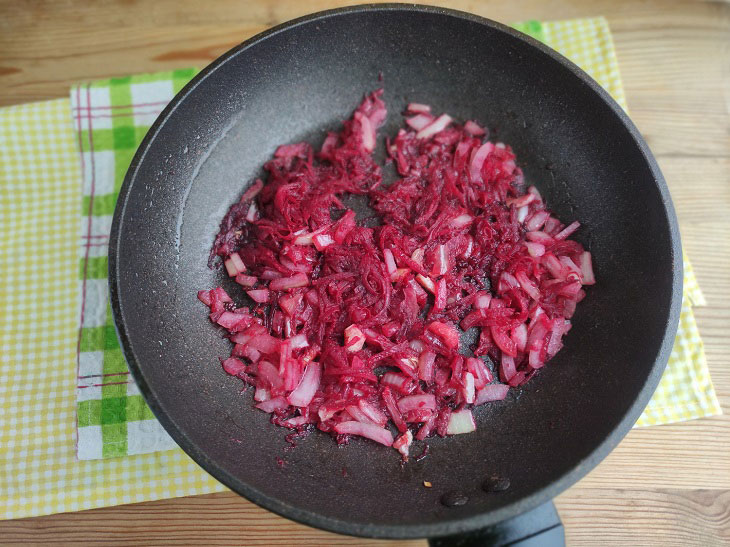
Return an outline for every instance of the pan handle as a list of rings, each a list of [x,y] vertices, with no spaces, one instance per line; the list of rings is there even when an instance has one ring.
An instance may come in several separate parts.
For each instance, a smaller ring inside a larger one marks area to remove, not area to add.
[[[549,501],[535,509],[492,526],[470,533],[429,539],[429,546],[435,547],[565,547],[564,529],[553,502]]]

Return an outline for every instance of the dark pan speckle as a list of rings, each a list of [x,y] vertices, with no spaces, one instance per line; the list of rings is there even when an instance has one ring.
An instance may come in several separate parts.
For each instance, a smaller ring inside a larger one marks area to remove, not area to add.
[[[492,476],[484,481],[482,487],[484,491],[492,493],[500,492],[504,492],[510,488],[510,481],[508,478],[496,476]]]
[[[440,501],[444,506],[449,507],[457,507],[466,505],[470,499],[463,492],[459,491],[449,491],[441,496]]]

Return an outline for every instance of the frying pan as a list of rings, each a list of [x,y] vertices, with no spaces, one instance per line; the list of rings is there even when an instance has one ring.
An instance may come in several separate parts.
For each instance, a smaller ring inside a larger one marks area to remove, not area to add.
[[[572,63],[532,39],[492,21],[447,9],[395,4],[338,9],[305,17],[266,31],[231,50],[199,74],[165,109],[142,143],[123,184],[113,222],[109,258],[111,298],[115,322],[127,362],[150,407],[177,443],[210,474],[251,501],[293,520],[344,534],[394,538],[460,536],[457,541],[508,543],[547,529],[543,544],[560,537],[559,520],[547,502],[598,464],[630,429],[653,393],[667,360],[675,334],[681,299],[681,251],[676,219],[665,182],[648,148],[627,116],[599,86]],[[197,290],[222,285],[236,298],[242,295],[222,271],[208,269],[206,262],[220,219],[257,175],[278,144],[308,140],[316,144],[352,112],[364,93],[383,86],[390,114],[381,134],[393,134],[402,121],[399,114],[409,101],[425,102],[460,119],[477,119],[514,149],[528,181],[536,185],[559,218],[583,223],[577,239],[593,253],[598,282],[579,306],[564,348],[555,359],[520,390],[513,390],[505,401],[478,407],[476,433],[429,441],[429,456],[402,466],[394,451],[359,437],[339,448],[328,435],[313,433],[288,452],[283,450],[286,431],[270,424],[268,414],[252,409],[251,390],[241,392],[241,382],[225,375],[216,358],[230,353],[229,343],[207,319],[206,310],[196,299]],[[498,494],[483,491],[482,481],[494,475],[509,479],[512,487]],[[439,502],[443,494],[453,491],[464,493],[469,503],[452,508]]]

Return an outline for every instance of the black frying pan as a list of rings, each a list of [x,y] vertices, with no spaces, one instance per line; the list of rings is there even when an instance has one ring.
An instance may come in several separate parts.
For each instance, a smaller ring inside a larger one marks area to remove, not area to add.
[[[668,358],[677,325],[681,296],[681,250],[675,215],[661,173],[635,126],[599,86],[572,63],[524,35],[479,17],[443,9],[401,5],[380,5],[331,11],[296,20],[266,32],[230,51],[196,77],[168,106],[147,135],[131,165],[115,213],[109,252],[110,284],[114,316],[126,358],[149,405],[179,445],[218,480],[259,505],[300,522],[346,534],[401,538],[457,534],[491,526],[539,507],[582,477],[609,453],[635,422],[654,390]],[[390,115],[384,131],[391,134],[402,121],[399,114],[408,101],[426,102],[461,119],[476,119],[487,124],[498,138],[512,145],[529,181],[536,184],[559,218],[584,224],[577,238],[592,251],[599,281],[579,307],[563,351],[519,392],[512,392],[505,401],[478,408],[476,433],[429,441],[430,456],[402,467],[394,451],[359,438],[341,448],[327,435],[313,433],[290,452],[283,452],[285,431],[270,424],[268,415],[252,409],[250,391],[240,394],[241,382],[224,374],[215,356],[229,354],[229,344],[209,322],[195,291],[223,284],[232,294],[241,295],[222,272],[210,270],[205,263],[220,220],[280,143],[319,139],[349,115],[363,94],[383,84]],[[499,494],[482,491],[482,480],[494,474],[511,479],[511,488]],[[470,498],[466,505],[448,508],[438,501],[443,494],[457,489]],[[504,528],[490,528],[491,540],[504,542]],[[287,460],[280,468],[276,455]]]

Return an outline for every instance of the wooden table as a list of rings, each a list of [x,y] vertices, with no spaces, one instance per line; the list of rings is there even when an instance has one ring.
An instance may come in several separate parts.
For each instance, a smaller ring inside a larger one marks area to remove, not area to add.
[[[546,20],[605,14],[613,30],[631,114],[653,150],[668,181],[678,213],[684,246],[691,258],[709,306],[695,309],[717,391],[726,416],[632,431],[601,465],[556,500],[570,545],[718,545],[730,543],[730,397],[730,272],[730,3],[706,1],[526,0],[457,0],[450,6],[506,22],[532,18]],[[0,0],[0,106],[66,96],[71,82],[134,73],[204,65],[235,44],[275,24],[303,14],[348,3],[331,0],[302,1],[288,0],[232,0],[209,2],[185,0],[78,2]],[[0,541],[74,542],[107,540],[115,543],[296,544],[387,544],[329,534],[287,521],[228,493],[138,504],[0,523]]]

